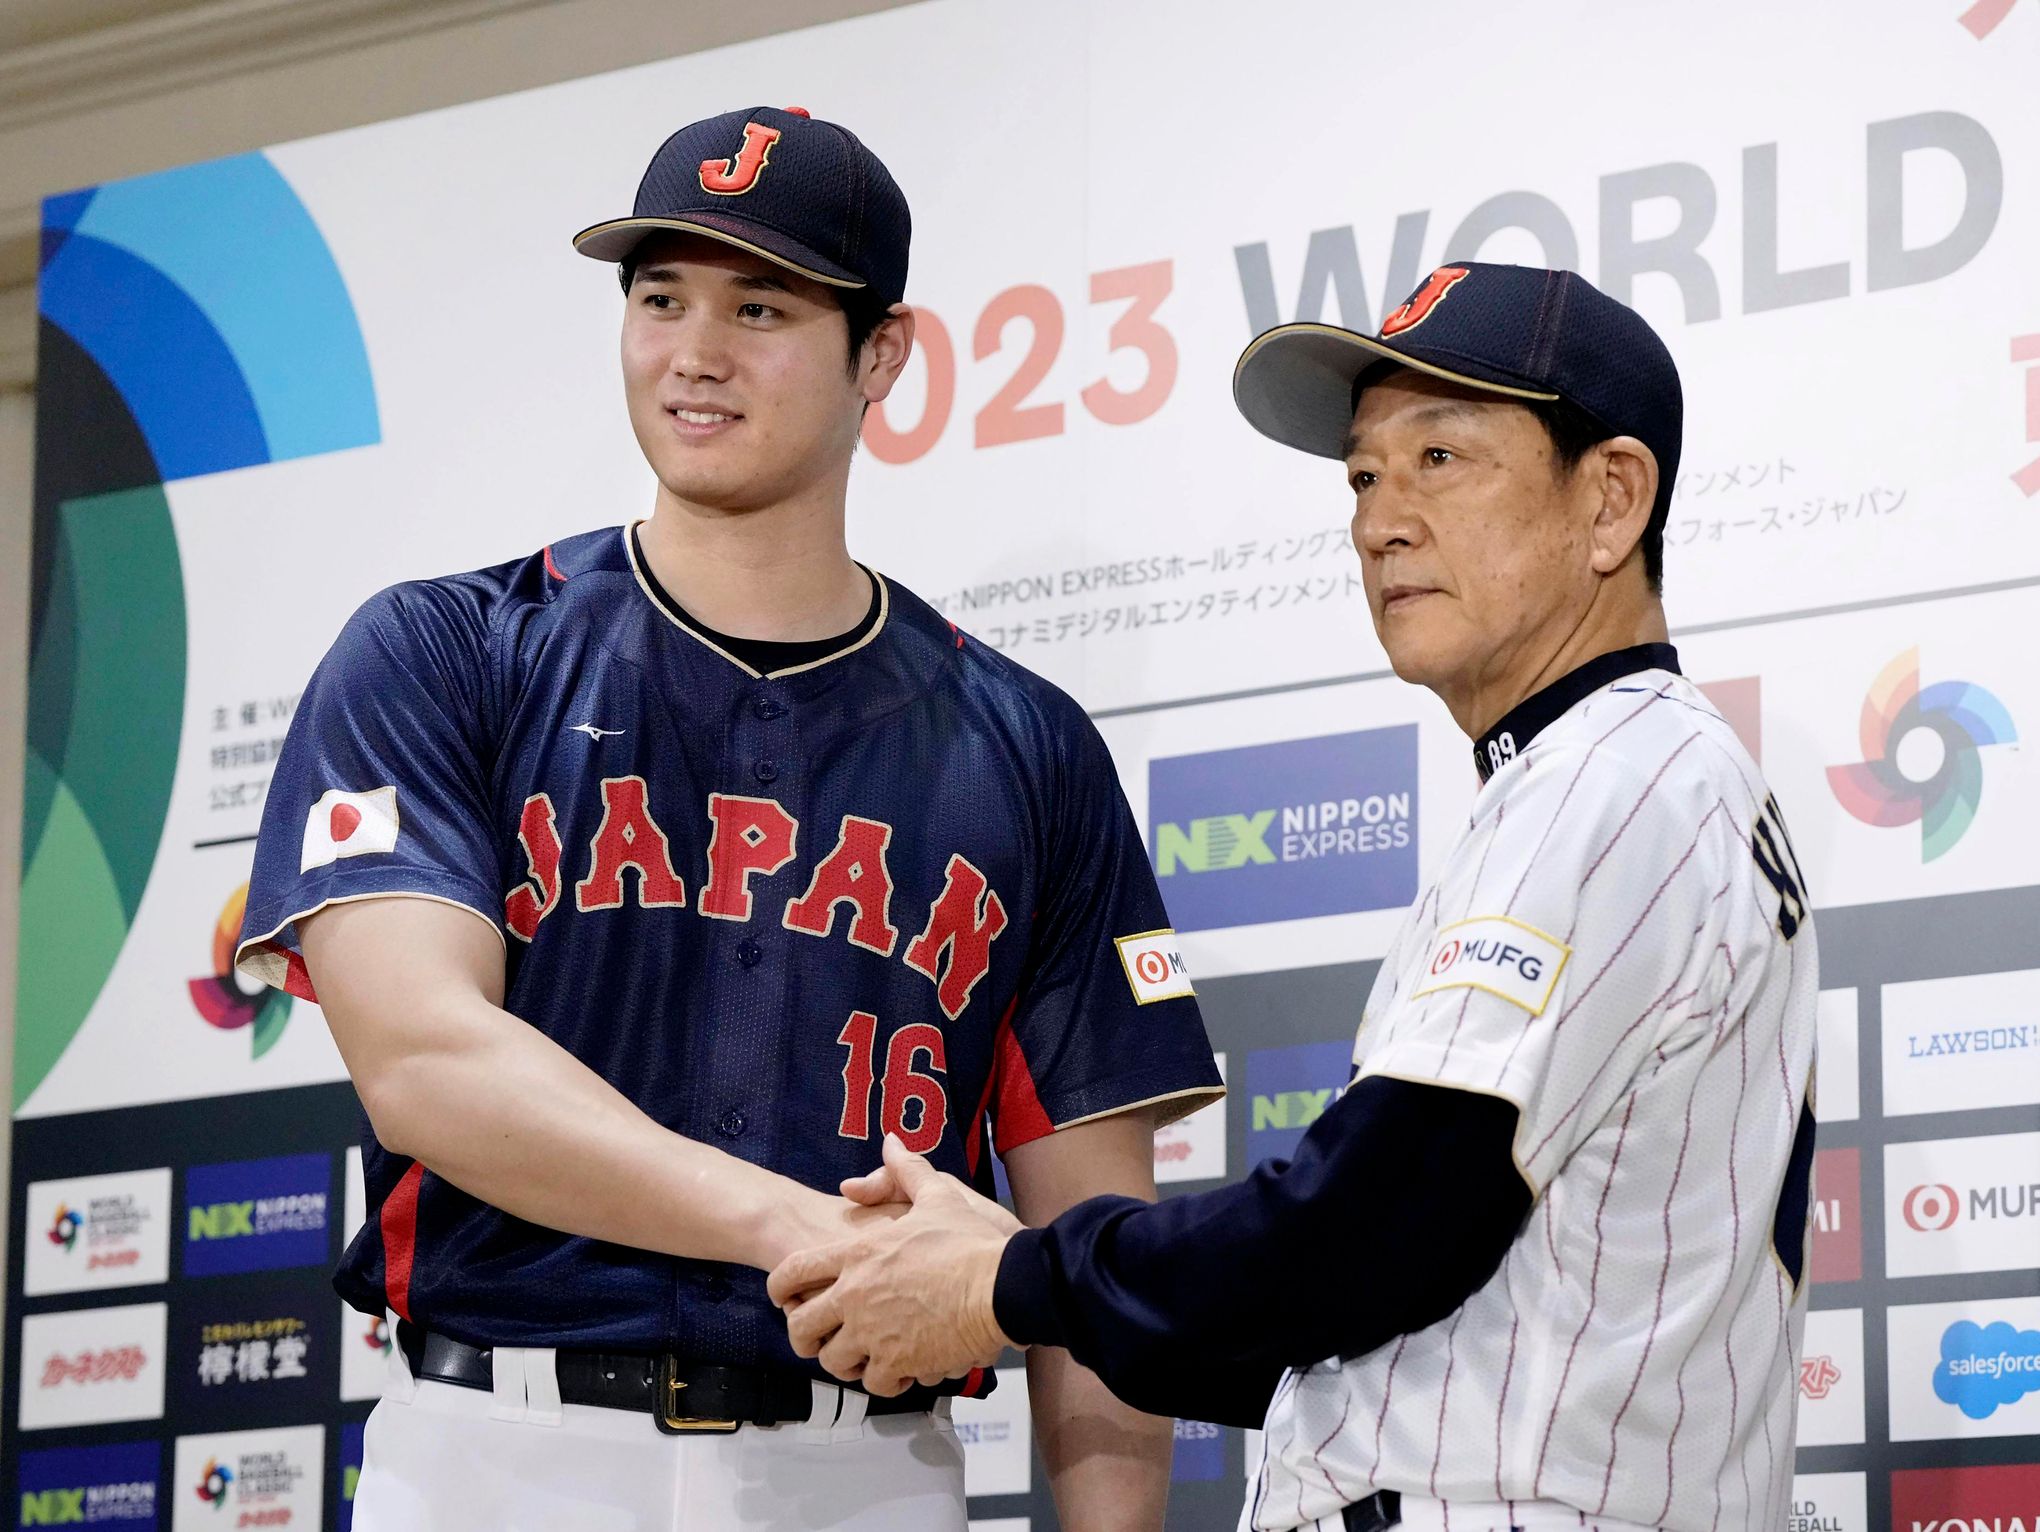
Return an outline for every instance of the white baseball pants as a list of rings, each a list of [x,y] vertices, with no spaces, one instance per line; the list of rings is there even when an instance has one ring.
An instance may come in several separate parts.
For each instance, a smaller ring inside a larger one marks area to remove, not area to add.
[[[812,1422],[715,1434],[665,1435],[647,1413],[561,1403],[548,1352],[496,1349],[496,1393],[411,1378],[397,1349],[384,1397],[367,1422],[353,1517],[354,1532],[834,1532],[966,1532],[963,1456],[944,1402],[935,1413],[864,1418],[865,1396],[819,1383]]]

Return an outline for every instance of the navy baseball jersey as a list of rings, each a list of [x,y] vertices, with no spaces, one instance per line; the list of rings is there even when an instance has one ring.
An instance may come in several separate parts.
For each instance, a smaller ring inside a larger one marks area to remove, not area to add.
[[[1076,1122],[1152,1103],[1166,1121],[1223,1091],[1148,861],[1104,744],[1076,703],[878,576],[878,622],[824,660],[761,675],[661,606],[624,529],[575,536],[520,562],[382,591],[351,619],[303,694],[265,806],[238,960],[243,973],[312,999],[295,923],[333,902],[399,895],[471,909],[506,942],[506,1008],[571,1052],[662,1125],[820,1189],[873,1168],[888,1130],[953,1174],[988,1184],[987,1135],[1000,1152]],[[798,1366],[759,1272],[609,1245],[512,1218],[378,1144],[364,1127],[368,1222],[346,1251],[335,1285],[356,1308],[396,1313],[467,1343],[677,1351],[703,1361]]]

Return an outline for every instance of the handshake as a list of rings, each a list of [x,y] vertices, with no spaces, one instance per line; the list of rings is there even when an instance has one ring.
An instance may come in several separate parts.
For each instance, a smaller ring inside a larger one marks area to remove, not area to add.
[[[785,1312],[793,1348],[802,1357],[815,1357],[837,1378],[858,1382],[871,1395],[891,1397],[916,1383],[932,1386],[994,1362],[1009,1342],[994,1319],[993,1296],[1001,1257],[1009,1237],[1023,1226],[1010,1213],[929,1164],[889,1133],[884,1144],[882,1168],[842,1183],[842,1194],[854,1204],[895,1213],[842,1241],[796,1251],[777,1264],[768,1277],[769,1296]]]

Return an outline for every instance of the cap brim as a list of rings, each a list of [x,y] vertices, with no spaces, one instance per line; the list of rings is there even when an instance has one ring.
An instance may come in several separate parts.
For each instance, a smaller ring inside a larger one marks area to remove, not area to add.
[[[662,231],[697,234],[742,249],[816,281],[841,288],[864,288],[867,281],[770,227],[747,220],[707,214],[693,214],[683,217],[636,216],[599,223],[574,235],[574,248],[587,257],[608,262],[622,262],[645,237]]]
[[[1473,388],[1520,400],[1551,401],[1561,397],[1462,366],[1453,366],[1340,327],[1300,321],[1268,330],[1247,345],[1236,365],[1232,388],[1237,409],[1256,430],[1278,443],[1323,457],[1342,461],[1353,418],[1355,383],[1363,372],[1384,360]]]

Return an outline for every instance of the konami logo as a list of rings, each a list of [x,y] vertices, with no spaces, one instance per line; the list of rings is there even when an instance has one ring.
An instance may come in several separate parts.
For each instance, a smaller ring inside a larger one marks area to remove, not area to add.
[[[2036,1532],[2040,1527],[2040,1464],[1901,1470],[1892,1474],[1892,1532]]]

